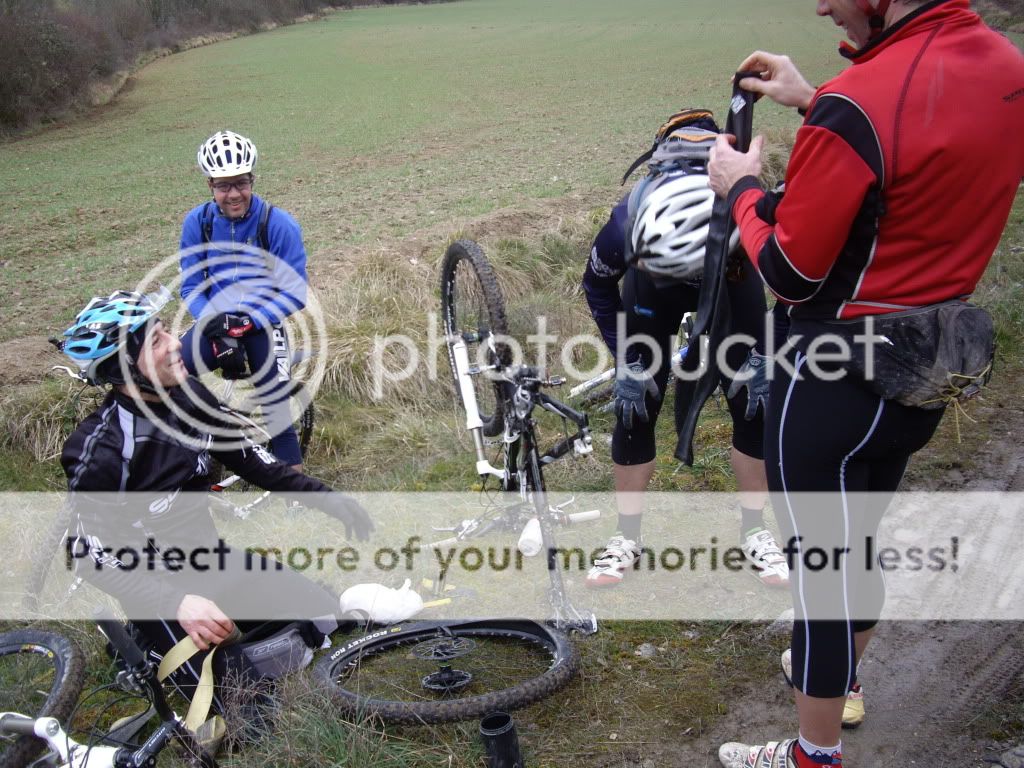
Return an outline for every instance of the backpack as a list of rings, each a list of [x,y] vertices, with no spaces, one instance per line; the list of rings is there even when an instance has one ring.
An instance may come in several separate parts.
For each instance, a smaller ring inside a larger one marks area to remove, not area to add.
[[[651,148],[637,158],[622,177],[623,185],[631,174],[645,162],[651,161],[653,171],[662,171],[673,165],[678,167],[691,166],[696,163],[701,166],[706,165],[710,149],[719,130],[711,111],[700,109],[684,109],[672,115],[657,131]]]

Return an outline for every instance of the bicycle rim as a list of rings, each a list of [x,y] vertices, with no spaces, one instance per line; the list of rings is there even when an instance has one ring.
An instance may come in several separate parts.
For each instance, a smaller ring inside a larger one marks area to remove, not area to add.
[[[456,622],[422,622],[385,628],[346,643],[319,662],[314,673],[344,714],[359,719],[378,716],[382,721],[403,724],[430,724],[478,718],[491,711],[518,709],[542,699],[567,684],[579,667],[578,653],[564,635],[534,621],[509,619]],[[442,687],[445,674],[460,676],[460,684],[471,678],[464,686],[447,692],[435,690]],[[452,673],[442,671],[448,665]]]
[[[508,327],[504,301],[494,272],[479,245],[470,240],[460,240],[453,243],[446,252],[441,270],[441,291],[442,319],[446,336],[461,336],[466,342],[471,364],[491,365],[508,363],[510,354],[507,345],[496,343],[490,350],[491,336],[508,334]],[[495,436],[503,430],[503,407],[501,385],[483,373],[472,377],[485,436]],[[449,346],[449,361],[458,394],[459,390],[454,360]]]
[[[81,652],[69,639],[54,633],[36,630],[19,630],[0,634],[0,690],[4,691],[0,710],[18,712],[32,718],[47,716],[56,718],[64,724],[74,708],[81,691],[84,668],[84,658]],[[7,768],[21,768],[29,764],[46,746],[42,740],[29,736],[21,736],[13,739],[0,738],[0,766]]]

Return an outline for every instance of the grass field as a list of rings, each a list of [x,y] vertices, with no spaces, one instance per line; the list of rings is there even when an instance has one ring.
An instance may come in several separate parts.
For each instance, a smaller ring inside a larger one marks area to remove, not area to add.
[[[759,20],[759,3],[737,0],[724,7],[710,0],[674,3],[645,0],[628,6],[608,0],[565,2],[475,0],[439,5],[363,9],[186,52],[154,62],[134,77],[130,88],[111,105],[82,120],[0,147],[0,259],[12,298],[0,311],[0,339],[47,332],[65,322],[66,310],[117,281],[130,282],[175,247],[181,215],[202,198],[203,188],[193,157],[200,140],[226,125],[253,137],[261,151],[260,189],[297,216],[304,226],[314,271],[324,275],[329,265],[350,263],[353,256],[440,223],[454,229],[475,216],[528,201],[576,195],[611,203],[614,182],[668,113],[685,104],[725,109],[729,76],[744,54],[758,45],[793,51],[812,78],[823,78],[833,65],[830,45],[821,41],[822,24],[797,0],[773,4],[772,20]],[[793,116],[765,108],[765,125],[793,125]]]
[[[62,475],[55,459],[64,435],[89,402],[73,402],[74,386],[44,377],[52,361],[44,336],[62,330],[90,296],[133,284],[175,249],[182,215],[202,199],[205,187],[193,159],[200,140],[225,126],[254,138],[261,155],[257,192],[294,213],[304,228],[313,285],[323,300],[331,345],[326,383],[318,398],[321,428],[309,466],[327,481],[356,490],[453,490],[473,487],[472,446],[458,423],[448,382],[418,378],[390,389],[384,403],[369,399],[372,336],[403,331],[422,339],[427,313],[437,308],[437,263],[452,236],[479,238],[498,270],[512,315],[522,324],[545,312],[557,333],[578,333],[593,325],[577,287],[591,239],[621,192],[618,179],[666,116],[682,106],[707,106],[724,118],[731,72],[753,48],[788,52],[812,82],[821,82],[842,66],[834,48],[842,34],[803,0],[683,0],[468,0],[446,4],[360,9],[159,59],[137,73],[114,103],[79,120],[0,145],[0,340],[17,351],[0,359],[19,373],[0,392],[0,490],[41,490],[61,487]],[[768,679],[773,661],[758,628],[734,624],[679,625],[653,622],[610,626],[584,645],[584,674],[566,693],[527,711],[519,721],[532,765],[634,765],[714,721],[749,680]],[[267,755],[241,752],[235,764],[306,765],[327,754],[335,765],[468,766],[481,764],[474,723],[438,729],[340,729],[314,714],[325,705],[300,685],[290,694],[307,722],[288,721]],[[1002,382],[1007,388],[1020,370],[1023,207],[1020,197],[1003,244],[981,294],[1000,320]],[[732,490],[727,458],[728,415],[711,405],[701,428],[696,470],[681,470],[665,449],[658,458],[656,489]],[[594,414],[598,446],[593,462],[555,465],[549,475],[553,488],[611,489],[607,415]],[[767,103],[757,109],[756,123],[781,159],[799,117]],[[945,467],[956,450],[949,425],[922,461],[923,471]],[[633,649],[647,641],[661,649],[655,661],[637,662]],[[670,418],[664,418],[658,435],[662,445],[674,444]],[[971,433],[965,453],[988,436]]]

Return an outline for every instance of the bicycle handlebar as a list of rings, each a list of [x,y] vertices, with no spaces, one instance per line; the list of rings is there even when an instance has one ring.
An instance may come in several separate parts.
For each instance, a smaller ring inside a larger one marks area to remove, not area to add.
[[[17,713],[2,713],[0,716],[0,735],[36,735],[35,730],[35,720]]]

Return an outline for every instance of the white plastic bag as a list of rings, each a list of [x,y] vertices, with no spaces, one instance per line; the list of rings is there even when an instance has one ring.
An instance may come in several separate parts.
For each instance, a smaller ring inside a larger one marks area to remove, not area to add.
[[[377,624],[390,624],[405,620],[413,616],[423,608],[423,601],[420,595],[411,588],[411,579],[406,579],[402,587],[397,590],[377,583],[365,583],[355,585],[345,590],[340,599],[340,603],[342,614],[355,613]]]

